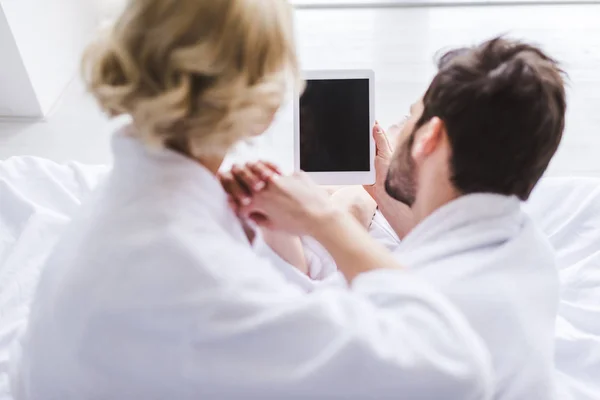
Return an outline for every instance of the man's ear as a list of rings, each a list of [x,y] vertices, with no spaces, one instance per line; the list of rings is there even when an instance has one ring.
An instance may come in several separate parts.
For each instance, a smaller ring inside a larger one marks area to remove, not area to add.
[[[438,117],[434,117],[422,126],[416,134],[412,148],[412,157],[416,160],[420,160],[432,154],[442,143],[443,135],[445,132],[445,126],[442,120]]]

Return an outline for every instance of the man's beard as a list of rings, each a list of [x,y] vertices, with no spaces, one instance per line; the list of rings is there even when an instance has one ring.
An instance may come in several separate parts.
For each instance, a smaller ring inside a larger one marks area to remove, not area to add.
[[[385,182],[385,189],[388,195],[406,205],[411,206],[414,204],[416,195],[416,167],[411,155],[412,140],[406,140],[404,144],[399,148],[391,162]]]

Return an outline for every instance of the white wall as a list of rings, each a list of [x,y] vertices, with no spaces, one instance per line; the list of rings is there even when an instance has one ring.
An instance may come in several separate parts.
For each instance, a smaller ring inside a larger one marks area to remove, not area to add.
[[[42,111],[26,71],[17,46],[1,6],[0,7],[0,113],[0,118],[11,115],[35,116],[39,116]]]
[[[101,20],[106,20],[114,18],[121,11],[125,4],[127,0],[91,0],[94,4],[96,8],[98,14]]]
[[[55,110],[47,119],[33,122],[0,122],[0,160],[16,155],[34,155],[59,161],[74,160],[94,164],[101,164],[110,162],[110,149],[109,142],[110,124],[103,114],[99,111],[93,99],[85,93],[83,86],[79,80],[74,80],[68,87]]]
[[[565,136],[558,154],[550,168],[550,175],[569,175],[600,176],[600,112],[600,6],[547,6],[384,9],[324,10],[301,10],[296,13],[300,55],[304,68],[373,68],[376,74],[376,116],[382,124],[391,124],[402,118],[411,102],[421,95],[434,72],[433,54],[441,48],[475,43],[500,33],[507,33],[539,43],[562,62],[570,75],[569,106]],[[92,163],[110,162],[109,137],[110,127],[106,119],[99,113],[91,99],[85,95],[79,83],[74,82],[57,111],[47,121],[34,124],[0,123],[0,159],[19,154],[32,154],[62,161],[72,159]],[[279,159],[291,159],[292,127],[288,109],[279,118],[280,122],[264,141],[276,147]],[[265,150],[259,149],[253,153],[268,154]]]
[[[599,0],[291,0],[291,3],[299,7],[305,8],[326,7],[339,7],[356,6],[360,7],[379,6],[421,6],[425,5],[436,6],[459,5],[463,6],[468,5],[527,4],[560,4],[565,3],[582,4],[588,4],[599,3]]]
[[[26,71],[33,87],[43,114],[47,114],[51,109],[74,76],[79,67],[81,52],[95,30],[97,26],[97,16],[94,4],[87,0],[2,0],[1,5]]]
[[[305,69],[332,68],[373,68],[376,74],[376,101],[377,117],[382,124],[390,124],[400,119],[413,101],[422,95],[435,71],[434,55],[438,50],[449,47],[473,44],[503,33],[539,44],[552,55],[560,60],[569,74],[567,126],[562,144],[549,170],[550,175],[571,175],[600,176],[600,112],[600,5],[531,6],[505,6],[359,9],[301,10],[298,14],[298,25],[301,59]]]

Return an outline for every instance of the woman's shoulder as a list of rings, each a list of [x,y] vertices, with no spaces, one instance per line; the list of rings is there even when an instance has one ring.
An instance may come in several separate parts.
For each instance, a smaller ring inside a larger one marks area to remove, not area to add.
[[[227,210],[213,210],[201,208],[183,208],[179,205],[166,206],[151,202],[128,203],[124,202],[110,204],[103,202],[92,201],[73,221],[56,247],[54,257],[61,265],[72,264],[80,271],[87,270],[99,282],[112,278],[110,274],[137,277],[139,282],[151,280],[187,279],[201,284],[214,285],[224,282],[228,283],[245,279],[252,279],[256,276],[271,274],[273,267],[269,261],[257,255],[245,236],[237,218]]]

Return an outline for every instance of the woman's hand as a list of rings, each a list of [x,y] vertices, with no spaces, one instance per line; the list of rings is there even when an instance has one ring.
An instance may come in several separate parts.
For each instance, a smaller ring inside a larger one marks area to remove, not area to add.
[[[357,188],[343,187],[324,187],[315,185],[306,174],[302,172],[284,178],[276,166],[268,162],[260,161],[249,163],[243,166],[234,165],[230,171],[220,174],[219,178],[223,187],[229,196],[231,206],[241,217],[251,219],[263,228],[281,230],[292,233],[299,230],[301,234],[308,234],[308,230],[291,224],[298,222],[303,224],[334,210],[348,211],[359,220],[368,219],[361,214],[364,196],[359,204],[354,204],[354,200],[358,199]],[[357,216],[352,213],[353,209],[357,210]]]
[[[271,229],[279,230],[296,235],[313,235],[318,226],[339,214],[325,189],[318,186],[302,171],[289,176],[282,176],[278,174],[271,174],[266,180],[266,187],[260,191],[253,194],[250,204],[241,206],[240,211],[242,215],[246,216],[259,225]],[[260,163],[249,163],[249,168],[259,176],[262,168]]]
[[[281,175],[281,172],[277,166],[269,162],[261,161],[262,162],[249,163],[244,166],[233,165],[231,170],[226,172],[220,173],[218,176],[223,187],[229,196],[230,204],[237,213],[240,207],[247,206],[252,202],[252,198],[254,194],[259,192],[266,187],[266,185],[272,175]]]
[[[250,168],[250,163],[242,167],[235,164],[230,171],[219,175],[222,186],[229,195],[231,207],[240,215],[241,207],[248,206],[252,201],[254,194],[259,192],[265,188],[270,177],[275,174],[280,175],[281,173],[275,165],[268,162],[259,162],[254,164],[254,169]],[[294,266],[304,274],[308,274],[308,266],[305,258],[303,246],[299,237],[282,232],[276,232],[263,226],[262,231],[264,242],[285,261]]]
[[[302,171],[291,176],[282,176],[267,165],[259,162],[246,164],[248,170],[245,174],[235,168],[231,176],[225,173],[221,180],[228,191],[240,215],[250,218],[260,226],[268,229],[282,231],[292,235],[306,235],[314,237],[333,257],[339,269],[350,283],[358,275],[364,272],[381,268],[397,268],[401,267],[382,246],[372,240],[364,228],[347,212],[341,211],[335,206],[326,190],[318,186]],[[235,181],[247,181],[242,188],[233,188]],[[262,180],[264,186],[256,182]]]
[[[231,204],[241,217],[250,219],[263,228],[278,230],[297,235],[312,235],[315,226],[338,213],[326,190],[318,186],[303,172],[296,173],[291,176],[282,176],[276,166],[266,162],[251,162],[242,167],[234,166],[231,171],[220,175],[220,179],[224,188],[229,195]]]

